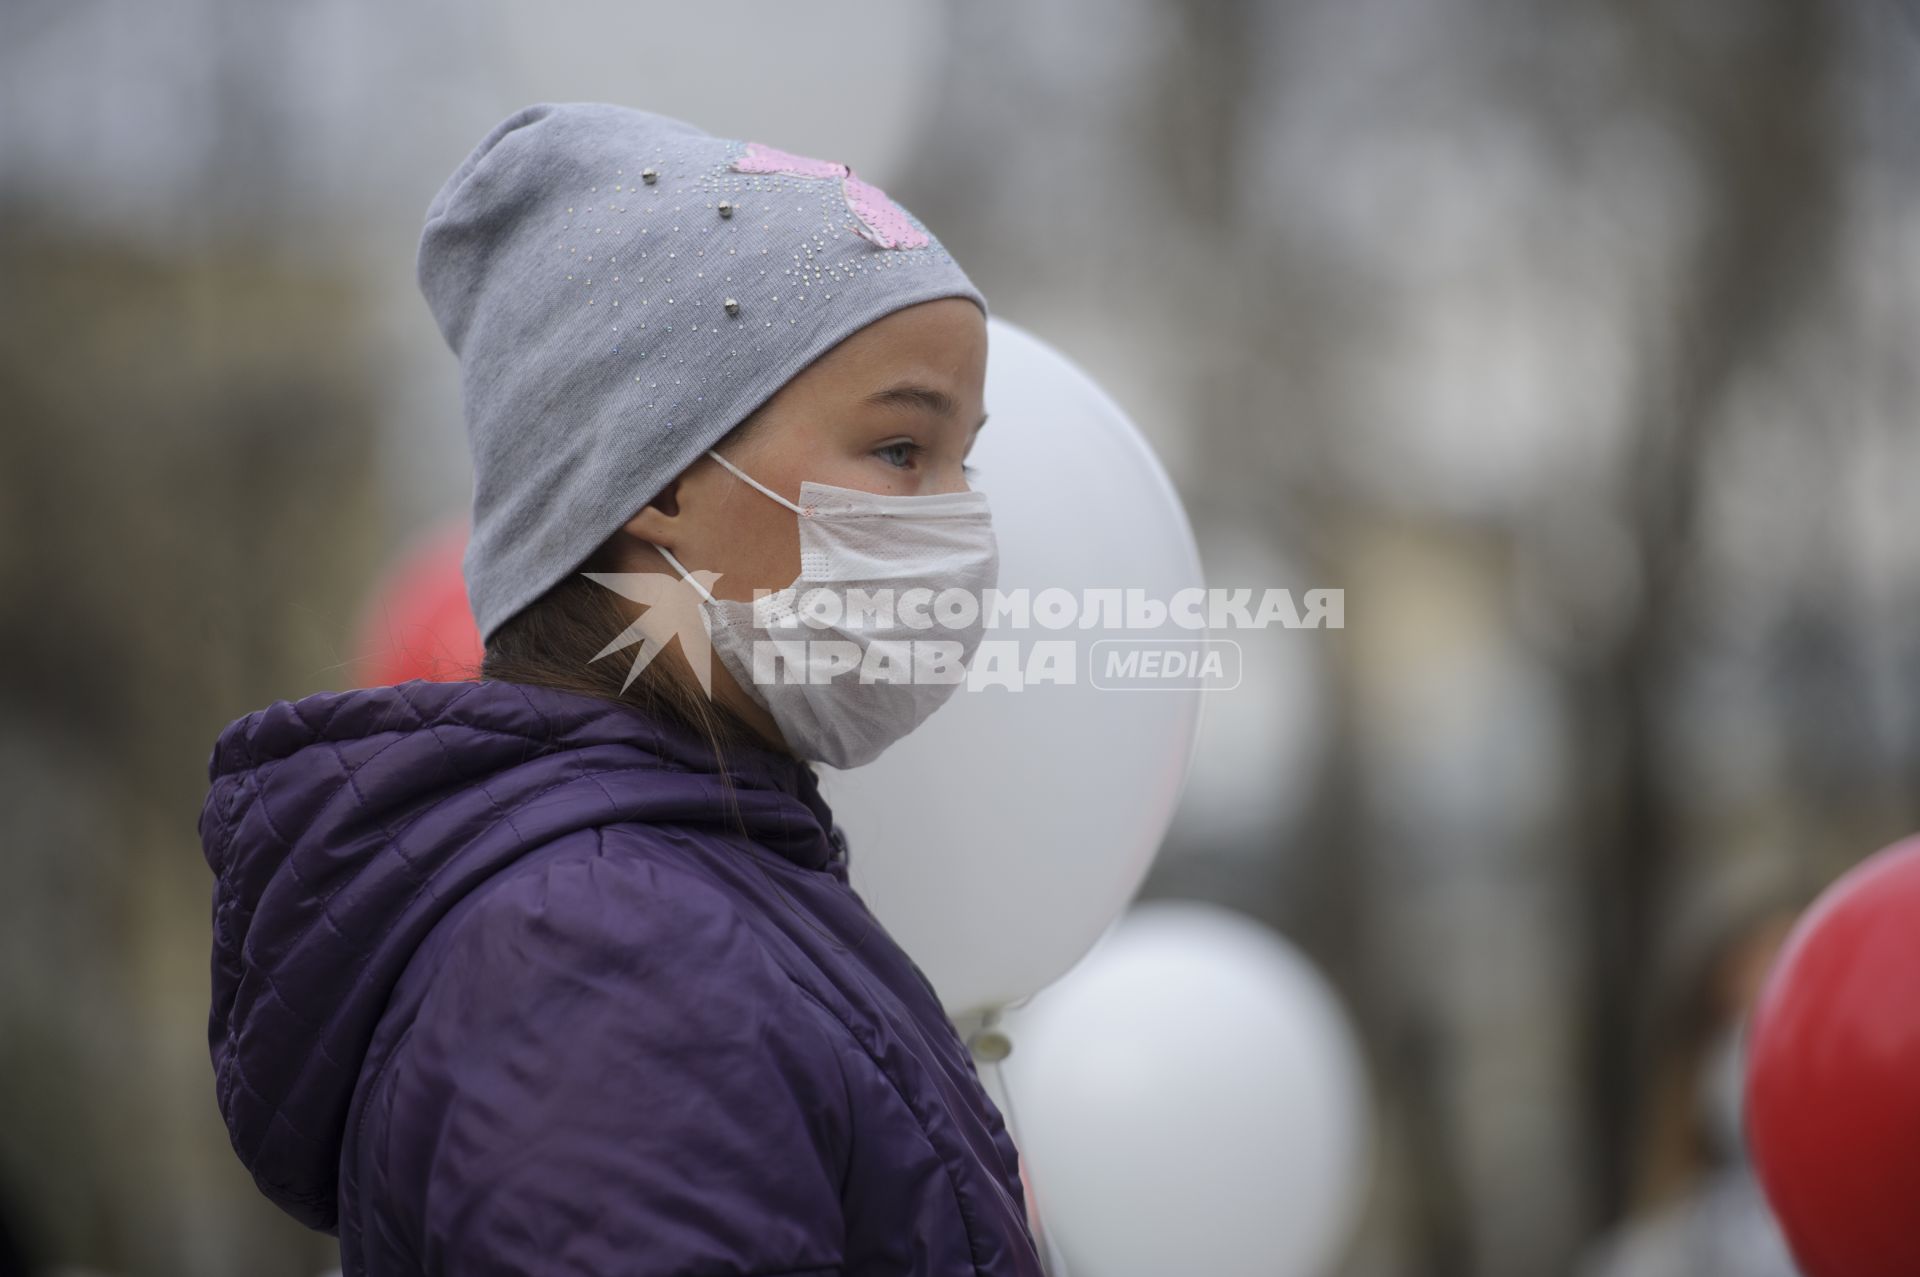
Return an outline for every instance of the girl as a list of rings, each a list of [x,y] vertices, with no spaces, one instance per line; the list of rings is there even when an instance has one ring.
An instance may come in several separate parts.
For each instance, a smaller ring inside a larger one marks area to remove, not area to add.
[[[1039,1273],[1016,1151],[935,991],[848,885],[847,849],[810,764],[859,765],[914,729],[956,685],[916,676],[966,661],[982,629],[944,612],[794,631],[749,602],[757,589],[981,590],[995,581],[998,556],[983,495],[969,491],[963,460],[983,419],[986,302],[921,223],[844,166],[708,135],[681,121],[607,104],[524,107],[485,135],[431,202],[417,260],[420,285],[460,365],[475,474],[473,529],[464,569],[487,656],[475,682],[406,684],[279,702],[229,725],[214,747],[200,831],[215,880],[211,1045],[219,1100],[235,1149],[267,1196],[308,1225],[338,1235],[345,1276],[525,1274],[721,1277]]]

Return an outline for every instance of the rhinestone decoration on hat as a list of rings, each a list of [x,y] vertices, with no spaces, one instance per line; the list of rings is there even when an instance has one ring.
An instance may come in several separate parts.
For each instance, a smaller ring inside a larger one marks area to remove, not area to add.
[[[915,215],[843,164],[802,157],[754,142],[726,139],[723,159],[713,163],[715,138],[689,145],[673,140],[636,148],[629,162],[612,168],[570,201],[554,236],[559,265],[585,307],[603,313],[608,355],[633,358],[633,381],[649,392],[684,386],[687,342],[701,337],[724,346],[701,357],[752,358],[763,352],[757,336],[780,325],[797,326],[801,307],[830,305],[836,287],[873,273],[953,260]],[[650,394],[643,406],[652,410],[658,400]]]

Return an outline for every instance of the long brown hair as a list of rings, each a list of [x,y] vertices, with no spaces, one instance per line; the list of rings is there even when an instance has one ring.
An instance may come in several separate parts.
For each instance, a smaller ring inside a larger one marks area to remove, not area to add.
[[[728,750],[746,745],[788,752],[762,738],[737,712],[708,696],[677,662],[655,658],[624,688],[634,649],[624,648],[595,660],[596,654],[633,622],[636,608],[616,592],[584,576],[586,572],[623,570],[618,560],[619,533],[607,539],[584,563],[499,627],[486,642],[479,678],[554,688],[632,706],[651,716],[688,726],[708,741],[731,802],[736,825],[742,824],[726,764]],[[722,443],[742,438],[761,419],[756,412],[732,431]]]

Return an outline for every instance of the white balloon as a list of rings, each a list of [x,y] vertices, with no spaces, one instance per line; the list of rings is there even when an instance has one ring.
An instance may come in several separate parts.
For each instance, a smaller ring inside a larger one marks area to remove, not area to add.
[[[1001,1012],[995,1025],[1013,1044],[1004,1062],[986,1068],[1026,1167],[1033,1202],[1071,1277],[1156,1277],[1193,1272],[1218,1277],[1314,1277],[1332,1268],[1357,1222],[1370,1162],[1371,1124],[1364,1062],[1341,1005],[1316,969],[1287,942],[1246,916],[1206,903],[1153,901],[1130,910],[1072,972],[1022,1006]]]
[[[1074,683],[961,689],[919,729],[863,768],[821,771],[824,793],[849,837],[852,883],[890,932],[922,967],[951,1015],[966,1016],[1027,996],[1057,978],[1081,957],[1137,891],[1168,828],[1190,763],[1203,694],[1200,690],[1104,691],[1090,680],[1095,641],[1141,635],[1118,627],[1079,628],[1077,617],[1070,629],[986,630],[986,642],[1016,640],[1023,657],[1035,640],[1070,640],[1077,651]],[[972,485],[989,496],[1001,554],[1000,589],[1044,590],[1135,589],[1164,603],[1178,590],[1204,585],[1197,547],[1179,495],[1143,437],[1117,405],[1071,360],[997,316],[990,320],[986,405],[991,416],[968,460],[980,470]]]

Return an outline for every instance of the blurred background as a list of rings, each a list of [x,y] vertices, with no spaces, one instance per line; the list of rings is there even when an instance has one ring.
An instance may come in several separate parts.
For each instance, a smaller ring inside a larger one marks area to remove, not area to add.
[[[206,1042],[210,881],[195,828],[212,740],[228,721],[274,700],[347,684],[359,603],[383,567],[469,498],[456,369],[414,284],[412,251],[429,197],[492,123],[533,100],[612,100],[853,166],[927,221],[1005,316],[1082,362],[1150,436],[1190,508],[1211,580],[1346,589],[1346,629],[1248,631],[1242,687],[1211,699],[1182,813],[1144,894],[1230,901],[1304,947],[1345,997],[1371,1061],[1381,1140],[1361,1229],[1338,1271],[1376,1277],[1669,1272],[1624,1260],[1731,1156],[1714,1132],[1714,1046],[1791,912],[1867,851],[1920,826],[1920,359],[1920,10],[1887,0],[1791,4],[1472,0],[893,0],[735,5],[13,0],[0,7],[0,1156],[0,1271],[308,1277],[338,1259],[253,1190],[216,1114]]]

